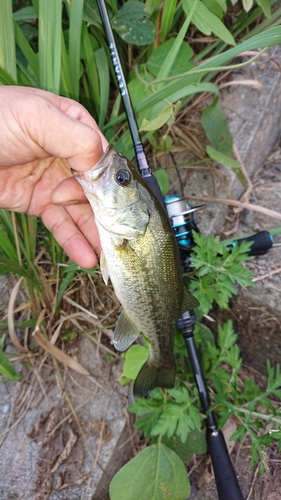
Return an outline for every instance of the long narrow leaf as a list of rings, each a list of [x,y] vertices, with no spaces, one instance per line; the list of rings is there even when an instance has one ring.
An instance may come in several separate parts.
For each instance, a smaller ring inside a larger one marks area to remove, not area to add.
[[[80,65],[80,58],[81,36],[82,25],[83,11],[83,0],[72,0],[71,5],[70,11],[70,15],[69,42],[69,66],[72,80],[73,88],[74,98],[78,100],[79,96]]]
[[[85,58],[86,72],[86,78],[88,81],[89,93],[88,97],[94,104],[96,110],[98,111],[100,107],[100,89],[99,78],[96,63],[95,52],[99,46],[97,41],[95,45],[95,38],[88,31],[85,22],[83,22],[82,31],[82,40],[83,58]]]
[[[109,97],[109,90],[110,84],[109,69],[107,57],[105,50],[102,46],[101,48],[95,51],[95,57],[99,76],[100,88],[100,102],[99,119],[98,123],[101,128],[104,123],[108,107]]]
[[[14,245],[1,224],[0,227],[0,252],[11,259],[17,261],[17,253]]]
[[[14,20],[14,25],[15,39],[16,43],[23,54],[35,75],[39,83],[39,66],[38,57],[34,52],[32,48],[28,42],[21,29],[15,21]]]
[[[0,66],[0,84],[5,85],[16,85],[17,82],[2,68]]]
[[[39,5],[39,58],[40,80],[40,86],[45,89],[59,94],[60,71],[61,65],[61,26],[62,0],[40,0]]]
[[[12,0],[1,0],[0,3],[0,67],[4,69],[16,83],[17,79],[16,58],[15,51],[15,47],[14,28],[13,23],[12,4]]]
[[[164,5],[161,23],[161,33],[160,31],[161,42],[163,43],[169,33],[171,27],[173,22],[177,6],[177,0],[171,0],[164,2]]]
[[[146,98],[141,102],[135,106],[135,112],[138,113],[158,103],[160,100],[167,99],[176,92],[180,91],[185,86],[189,84],[194,84],[198,79],[198,70],[204,70],[202,74],[207,73],[213,69],[227,64],[234,58],[241,53],[250,50],[254,50],[258,48],[262,48],[271,46],[281,44],[281,27],[279,26],[268,30],[228,50],[223,53],[213,57],[202,63],[195,68],[191,70],[184,76],[169,82],[158,90],[152,95]],[[124,113],[116,119],[105,126],[104,129],[108,128],[125,119],[125,115]]]
[[[192,18],[192,16],[196,8],[198,1],[199,0],[195,0],[192,8],[187,16],[187,17],[170,50],[165,59],[159,72],[158,71],[157,79],[162,79],[169,75],[170,71],[181,46]]]
[[[72,80],[70,75],[69,62],[68,56],[65,43],[63,30],[62,32],[61,30],[61,92],[62,94],[68,97],[72,97],[73,95]]]

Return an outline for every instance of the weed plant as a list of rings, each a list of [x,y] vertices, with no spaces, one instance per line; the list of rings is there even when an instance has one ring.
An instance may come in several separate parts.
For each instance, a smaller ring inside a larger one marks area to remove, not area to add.
[[[205,155],[207,160],[214,160],[221,165],[236,169],[241,179],[240,165],[232,157],[232,141],[218,99],[218,87],[211,81],[217,73],[244,65],[235,59],[243,52],[257,50],[281,43],[281,12],[276,0],[168,0],[124,1],[108,0],[107,4],[140,129],[149,151],[165,150],[172,151],[174,147],[171,131],[176,118],[196,94],[214,95],[213,104],[202,113],[202,124],[209,142]],[[133,149],[95,0],[5,0],[0,3],[0,85],[25,85],[48,90],[80,101],[91,113],[108,139],[118,151],[131,159],[133,155]],[[281,376],[279,367],[267,366],[268,376],[267,388],[263,392],[252,379],[242,380],[240,374],[242,361],[231,322],[219,328],[216,342],[212,333],[200,320],[216,303],[223,308],[227,307],[230,297],[237,292],[237,286],[251,285],[250,273],[243,264],[247,259],[247,246],[243,245],[230,252],[218,240],[195,235],[196,246],[193,253],[190,287],[201,303],[195,335],[205,373],[212,392],[212,402],[221,427],[232,414],[239,423],[232,439],[243,440],[248,435],[251,441],[252,465],[260,461],[264,470],[267,466],[264,450],[273,440],[281,441],[279,400],[280,396]],[[189,480],[183,462],[193,455],[205,452],[204,417],[200,412],[198,397],[181,337],[176,334],[175,353],[177,361],[176,387],[171,390],[154,389],[149,399],[138,398],[128,409],[138,417],[135,425],[150,439],[150,445],[124,467],[113,479],[110,489],[111,500],[152,499],[187,499],[190,492]],[[0,210],[0,274],[11,274],[17,292],[23,296],[20,310],[27,313],[15,326],[27,329],[25,339],[38,322],[42,322],[42,330],[49,339],[57,330],[61,315],[61,303],[84,271],[68,261],[53,237],[36,218]],[[133,346],[126,354],[121,384],[134,379],[147,354],[146,346]],[[4,353],[4,336],[0,348],[0,373],[13,381],[20,377]],[[169,190],[169,180],[165,171],[157,171],[156,175],[164,192]],[[0,324],[2,332],[6,330],[9,322],[3,320]],[[20,347],[24,356],[28,343],[26,339]],[[95,269],[88,274],[95,276]]]

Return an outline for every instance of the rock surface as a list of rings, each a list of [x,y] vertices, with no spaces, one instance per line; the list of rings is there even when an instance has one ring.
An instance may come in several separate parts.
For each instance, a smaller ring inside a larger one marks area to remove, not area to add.
[[[131,451],[129,446],[121,446],[130,436],[124,409],[128,404],[126,390],[121,390],[117,383],[112,387],[112,381],[116,381],[121,367],[103,361],[87,338],[82,338],[79,348],[78,360],[92,375],[100,386],[86,377],[65,368],[61,369],[63,382],[60,384],[53,367],[41,370],[37,382],[33,376],[29,388],[19,383],[10,383],[0,386],[0,432],[1,436],[0,473],[1,478],[0,491],[0,500],[76,500],[85,499],[106,500],[108,496],[108,487],[110,479],[129,458]],[[76,413],[66,403],[68,397]],[[7,425],[9,429],[6,434]]]

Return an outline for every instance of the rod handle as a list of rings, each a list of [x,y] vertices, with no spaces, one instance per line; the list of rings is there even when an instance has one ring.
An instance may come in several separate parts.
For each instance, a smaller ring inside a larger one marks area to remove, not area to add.
[[[257,233],[244,238],[240,238],[233,241],[229,247],[232,248],[236,245],[241,245],[242,242],[252,242],[251,248],[248,253],[250,256],[266,254],[273,245],[273,238],[271,234],[267,231],[261,231]]]
[[[207,432],[207,439],[208,447],[212,462],[217,488],[219,500],[244,500],[242,494],[227,448],[224,437],[221,431],[216,431],[212,432]]]

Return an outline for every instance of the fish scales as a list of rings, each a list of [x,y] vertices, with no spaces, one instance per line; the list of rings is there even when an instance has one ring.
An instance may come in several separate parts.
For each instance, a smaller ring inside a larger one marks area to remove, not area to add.
[[[175,363],[173,353],[173,343],[175,322],[182,312],[183,301],[190,309],[198,305],[197,301],[185,288],[182,281],[180,258],[176,241],[167,215],[158,200],[148,187],[140,175],[128,161],[109,147],[104,156],[94,168],[82,174],[75,174],[93,208],[102,248],[101,267],[105,283],[110,277],[116,294],[123,307],[114,332],[114,346],[121,351],[127,349],[138,337],[139,333],[143,333],[149,344],[149,358],[142,368],[134,384],[134,393],[141,396],[155,387],[173,387],[175,372]]]

